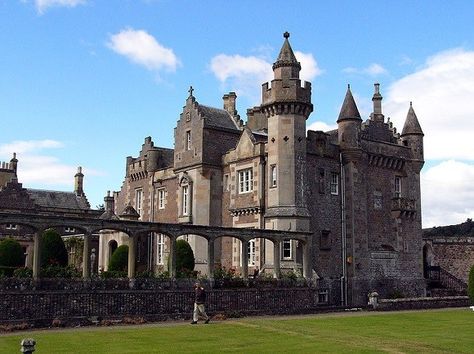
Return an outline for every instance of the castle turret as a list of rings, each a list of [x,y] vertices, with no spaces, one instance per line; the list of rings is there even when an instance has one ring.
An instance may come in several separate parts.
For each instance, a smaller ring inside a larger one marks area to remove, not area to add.
[[[75,182],[74,191],[77,197],[78,196],[84,196],[83,184],[83,180],[84,176],[82,172],[82,167],[78,167],[77,172],[74,177],[75,177]]]
[[[337,122],[338,126],[338,141],[342,152],[346,160],[351,160],[356,159],[361,155],[360,138],[360,133],[362,120],[354,99],[349,84],[347,90]]]
[[[424,163],[423,139],[424,135],[415,112],[412,105],[410,101],[410,105],[405,122],[401,135],[402,140],[404,145],[410,147],[412,151],[413,156],[413,160],[419,163],[420,171]]]
[[[274,78],[271,83],[271,88],[267,83],[262,86],[262,103],[261,108],[268,120],[268,175],[275,179],[275,184],[268,190],[268,206],[265,217],[267,228],[291,230],[304,230],[309,227],[308,214],[305,197],[306,159],[306,120],[313,109],[311,102],[311,83],[305,82],[302,88],[299,76],[301,68],[288,41],[289,33],[287,32],[283,35],[285,39],[277,60],[273,65]]]

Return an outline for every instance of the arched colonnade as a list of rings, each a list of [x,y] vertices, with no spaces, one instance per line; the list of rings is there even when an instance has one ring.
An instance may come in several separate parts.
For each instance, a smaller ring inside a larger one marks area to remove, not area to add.
[[[32,229],[34,233],[33,260],[33,275],[35,279],[39,278],[40,266],[41,235],[44,230],[51,228],[74,227],[77,232],[84,235],[83,262],[83,278],[89,278],[91,274],[90,253],[91,255],[90,243],[91,235],[104,230],[110,230],[122,232],[129,236],[128,271],[128,278],[135,278],[137,243],[137,238],[143,235],[149,236],[153,233],[160,233],[166,235],[169,239],[170,244],[169,265],[170,277],[176,278],[176,240],[181,236],[191,234],[200,236],[206,239],[208,243],[208,257],[207,264],[209,277],[213,279],[215,262],[214,249],[214,243],[221,237],[233,237],[241,240],[242,275],[244,279],[248,278],[248,258],[247,247],[250,240],[260,238],[269,240],[273,242],[274,264],[274,275],[277,279],[281,276],[280,269],[280,256],[282,241],[287,240],[298,240],[303,246],[303,275],[306,279],[311,277],[311,239],[312,233],[308,232],[287,231],[260,229],[221,227],[199,225],[149,222],[129,220],[104,219],[87,216],[80,217],[72,216],[59,216],[35,214],[12,213],[0,212],[0,223],[5,224],[9,223],[26,226]]]

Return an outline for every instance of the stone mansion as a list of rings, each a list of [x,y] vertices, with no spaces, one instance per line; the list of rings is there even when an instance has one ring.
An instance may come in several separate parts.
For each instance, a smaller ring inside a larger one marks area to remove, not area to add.
[[[407,107],[408,113],[401,134],[384,117],[379,83],[374,85],[373,110],[368,119],[363,122],[349,86],[344,98],[335,131],[307,131],[306,122],[313,109],[310,83],[299,80],[300,66],[289,43],[289,34],[285,33],[282,48],[273,66],[273,81],[262,84],[262,104],[247,110],[246,123],[241,119],[236,109],[236,93],[224,94],[222,109],[200,105],[191,88],[174,130],[174,149],[156,147],[150,137],[146,138],[137,157],[127,157],[125,179],[120,190],[106,197],[117,217],[156,222],[311,232],[310,257],[313,277],[326,284],[342,303],[364,303],[368,292],[375,289],[385,296],[398,292],[408,296],[423,295],[425,287],[423,276],[420,192],[420,171],[423,165],[423,133],[411,103]],[[249,240],[243,251],[241,241],[231,237],[221,237],[215,243],[213,252],[217,264],[240,271],[244,262],[252,275],[254,269],[272,275],[276,263],[285,272],[301,272],[303,255],[302,243],[291,239],[281,241],[279,255],[274,252],[274,242],[261,238]],[[137,269],[163,270],[167,268],[169,241],[166,235],[157,233],[137,241]],[[99,268],[106,271],[111,252],[118,246],[128,242],[127,234],[115,231],[103,231],[100,236]],[[206,239],[198,235],[190,234],[184,236],[193,248],[197,270],[205,274],[209,251]]]

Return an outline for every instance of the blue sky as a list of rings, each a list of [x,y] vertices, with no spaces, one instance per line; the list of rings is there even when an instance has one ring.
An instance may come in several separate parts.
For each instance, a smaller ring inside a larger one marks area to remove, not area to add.
[[[7,162],[16,151],[19,159],[19,179],[26,187],[65,190],[73,190],[73,179],[77,166],[82,166],[85,174],[85,190],[93,207],[100,204],[107,190],[119,190],[124,177],[126,156],[137,156],[145,136],[151,136],[157,146],[173,147],[173,131],[191,85],[195,88],[194,95],[201,104],[222,107],[222,94],[237,91],[239,112],[244,120],[246,109],[259,103],[261,84],[269,79],[271,63],[275,60],[283,41],[282,33],[289,30],[291,44],[302,64],[304,78],[312,82],[315,110],[308,120],[308,126],[315,129],[331,129],[334,125],[349,82],[364,120],[370,114],[373,83],[380,82],[385,112],[400,132],[411,100],[425,134],[425,165],[422,176],[423,227],[461,222],[474,215],[474,123],[474,27],[472,20],[474,5],[471,1],[260,1],[70,0],[0,0],[0,160]]]

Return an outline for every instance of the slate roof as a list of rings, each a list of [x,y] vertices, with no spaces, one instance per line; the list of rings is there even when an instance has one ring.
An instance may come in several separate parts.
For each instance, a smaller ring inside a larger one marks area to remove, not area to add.
[[[199,111],[203,117],[205,121],[205,125],[208,127],[214,127],[235,130],[240,130],[236,124],[230,115],[226,110],[220,109],[215,108],[202,105],[199,105]]]
[[[268,133],[264,131],[252,131],[252,133],[256,142],[260,143],[261,142],[267,142],[268,140]]]
[[[424,135],[416,115],[412,106],[412,104],[410,101],[410,106],[406,119],[402,132],[402,136],[410,134],[415,135]]]
[[[354,99],[350,89],[350,87],[348,87],[343,104],[342,105],[340,113],[337,122],[347,119],[355,119],[362,120]]]
[[[48,190],[26,189],[27,192],[31,199],[33,199],[36,205],[45,208],[56,208],[76,210],[90,210],[90,205],[85,196],[76,196],[75,192],[53,191]]]

